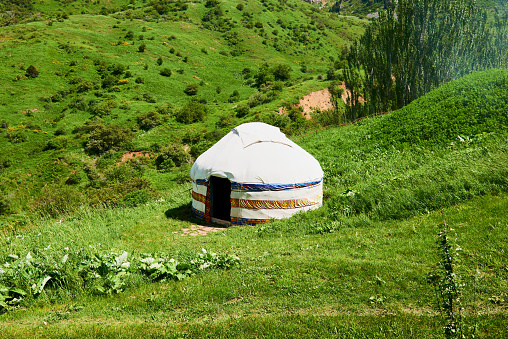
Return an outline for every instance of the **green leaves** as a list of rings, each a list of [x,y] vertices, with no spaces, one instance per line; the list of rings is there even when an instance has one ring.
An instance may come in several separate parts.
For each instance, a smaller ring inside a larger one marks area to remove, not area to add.
[[[50,287],[66,288],[70,289],[83,287],[93,294],[105,295],[121,293],[130,285],[133,277],[138,276],[146,277],[152,281],[163,281],[170,280],[179,281],[196,274],[205,269],[228,269],[239,265],[239,258],[231,255],[208,252],[204,249],[188,262],[181,262],[173,258],[167,253],[144,254],[130,253],[126,251],[112,251],[100,254],[93,246],[91,252],[80,249],[75,252],[68,252],[62,256],[57,253],[48,253],[49,247],[37,257],[29,252],[24,257],[13,254],[8,255],[0,269],[0,312],[19,305],[27,295],[36,298],[44,291],[50,291]],[[73,278],[74,274],[82,279],[77,280]]]

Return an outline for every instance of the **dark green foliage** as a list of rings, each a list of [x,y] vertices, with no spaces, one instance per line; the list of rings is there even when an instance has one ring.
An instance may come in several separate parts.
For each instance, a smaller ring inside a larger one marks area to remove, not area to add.
[[[234,24],[230,18],[225,17],[218,1],[214,0],[207,6],[209,8],[203,16],[202,20],[202,24],[204,28],[215,31],[224,32],[231,30],[234,26]]]
[[[144,43],[142,44],[138,47],[138,52],[144,52],[146,48],[146,46]]]
[[[125,39],[129,40],[133,40],[134,38],[134,32],[130,30],[130,31],[127,32],[125,36]]]
[[[153,194],[145,190],[136,190],[138,191],[131,192],[127,194],[123,197],[122,202],[125,206],[130,207],[135,207],[142,204],[145,204],[153,200]]]
[[[241,105],[236,108],[236,116],[240,118],[245,117],[249,112],[249,106]]]
[[[236,6],[237,10],[242,11],[244,9],[244,5],[243,4],[239,4]]]
[[[117,84],[118,84],[119,79],[117,76],[110,74],[105,77],[102,82],[102,88],[107,89],[108,89]]]
[[[26,76],[30,78],[36,78],[39,74],[39,72],[35,66],[31,65],[26,69]]]
[[[200,87],[196,84],[189,84],[185,87],[184,92],[185,94],[189,96],[192,96],[197,95],[199,88]]]
[[[170,77],[172,75],[172,71],[168,68],[165,68],[159,71],[160,75],[167,77]]]
[[[76,87],[76,92],[81,93],[89,91],[94,89],[94,85],[91,81],[87,80],[79,83]]]
[[[58,137],[53,139],[52,139],[47,142],[44,148],[44,150],[58,150],[66,147],[69,141],[67,137]]]
[[[151,182],[143,178],[135,177],[122,182],[113,183],[97,188],[90,188],[85,192],[91,206],[116,206],[121,203],[123,199],[127,194],[140,190],[151,192],[153,197],[157,196],[156,191],[151,186]]]
[[[187,124],[193,123],[199,121],[204,121],[208,111],[206,105],[201,103],[196,100],[191,100],[182,107],[175,115],[176,121]]]
[[[161,123],[161,120],[159,114],[155,111],[149,111],[149,112],[142,114],[141,115],[137,117],[137,122],[140,128],[144,130],[149,130],[157,126]]]
[[[234,90],[228,99],[228,102],[232,103],[235,102],[239,101],[240,97],[239,99],[239,94],[238,90]]]
[[[190,162],[190,155],[184,146],[179,144],[172,144],[163,148],[160,153],[155,160],[155,163],[158,170],[162,172],[166,172],[170,171],[174,167],[178,167]]]
[[[474,4],[463,0],[454,2],[427,0],[402,0],[394,3],[384,12],[380,13],[380,17],[368,26],[364,36],[350,48],[346,73],[346,84],[354,91],[351,100],[352,106],[348,113],[351,119],[368,114],[387,111],[402,107],[441,84],[460,77],[473,71],[506,65],[508,55],[504,52],[508,46],[508,25],[496,22],[492,29],[500,34],[492,34],[484,11]],[[358,98],[361,93],[367,104],[362,105]],[[503,46],[503,51],[497,46]]]
[[[134,137],[133,133],[127,128],[123,128],[115,124],[105,125],[97,124],[99,125],[95,125],[89,136],[88,141],[85,148],[85,151],[90,154],[101,154],[109,150],[113,149],[117,149],[121,147],[132,140]]]
[[[163,61],[164,60],[160,57],[157,59],[157,63],[159,66],[162,65]]]
[[[99,101],[100,102],[92,101],[89,104],[89,108],[91,113],[96,116],[103,117],[110,114],[112,110],[118,106],[115,99],[111,98],[112,99],[107,99]]]
[[[291,78],[290,71],[291,73],[291,68],[289,65],[285,64],[276,64],[271,70],[272,73],[275,79],[276,80],[285,81],[290,79]]]
[[[222,115],[221,116],[220,114],[219,119],[216,123],[216,128],[220,129],[227,128],[231,128],[235,126],[236,124],[236,120],[234,116],[230,113]]]

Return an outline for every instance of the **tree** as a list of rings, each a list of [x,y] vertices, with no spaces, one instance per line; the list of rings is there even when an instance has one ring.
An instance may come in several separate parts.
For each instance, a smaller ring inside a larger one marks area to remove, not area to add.
[[[463,76],[473,71],[489,68],[501,51],[494,46],[506,46],[506,35],[495,40],[495,34],[491,34],[487,22],[487,14],[477,6],[465,0],[460,0],[451,2],[443,0],[400,0],[391,4],[386,11],[380,12],[379,18],[375,20],[367,28],[363,36],[350,47],[347,57],[348,64],[345,70],[346,85],[350,91],[348,114],[350,119],[378,112],[384,112],[402,107],[441,84]],[[502,31],[508,31],[507,25],[498,27]],[[359,99],[361,93],[366,101],[363,105]]]

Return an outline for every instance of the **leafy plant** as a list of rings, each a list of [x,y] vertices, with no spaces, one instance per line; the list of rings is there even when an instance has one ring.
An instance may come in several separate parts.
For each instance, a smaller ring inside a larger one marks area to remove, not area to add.
[[[99,124],[95,125],[89,136],[88,141],[85,147],[86,151],[91,154],[101,154],[109,150],[119,148],[134,138],[133,133],[129,129],[120,127],[120,126],[114,124],[106,125]]]

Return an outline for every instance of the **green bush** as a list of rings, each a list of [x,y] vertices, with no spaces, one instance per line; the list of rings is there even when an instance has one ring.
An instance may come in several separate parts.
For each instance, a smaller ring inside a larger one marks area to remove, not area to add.
[[[159,114],[155,111],[149,111],[149,112],[142,114],[141,115],[137,117],[137,122],[139,126],[142,130],[149,130],[157,126],[161,123],[161,120]]]
[[[91,81],[87,80],[85,80],[77,85],[76,88],[76,92],[80,93],[89,91],[94,89],[94,85]],[[104,87],[104,82],[103,85]]]
[[[111,125],[107,125],[97,124],[91,132],[87,143],[85,147],[85,151],[90,154],[101,154],[109,150],[116,149],[120,148],[128,142],[130,142],[134,137],[133,133],[129,129],[120,127],[120,126],[112,124]]]
[[[197,95],[199,88],[200,87],[196,84],[188,84],[184,90],[184,93],[189,96],[192,96]]]
[[[170,77],[172,75],[172,71],[168,68],[165,68],[159,71],[160,75],[167,77]]]
[[[271,72],[276,80],[285,81],[290,79],[291,77],[290,73],[292,68],[288,65],[284,64],[278,64],[271,69]]]
[[[142,176],[142,171],[135,168],[126,163],[118,164],[114,164],[105,170],[104,174],[109,183],[123,183],[134,178]]]
[[[151,193],[145,190],[136,190],[138,191],[131,192],[125,195],[122,200],[123,204],[128,207],[135,207],[139,205],[145,204],[149,202],[153,199],[153,197]]]
[[[182,164],[189,163],[191,159],[190,155],[183,145],[177,144],[172,144],[163,148],[160,153],[155,160],[155,163],[158,170],[162,172],[166,172],[170,171],[174,167],[180,167]]]
[[[175,117],[178,122],[188,124],[200,121],[204,121],[205,118],[208,112],[207,107],[203,104],[196,100],[192,100],[187,103],[176,113]]]
[[[106,186],[98,188],[90,188],[85,192],[91,206],[116,206],[121,203],[123,199],[127,194],[140,190],[144,190],[151,193],[153,198],[157,197],[157,193],[151,186],[151,182],[143,178],[136,177],[123,182],[110,184]]]
[[[250,111],[249,106],[241,105],[236,107],[236,116],[240,118],[245,117],[249,112]]]

